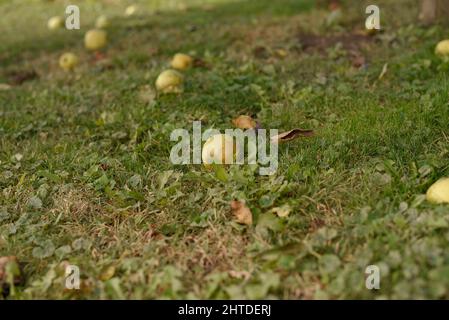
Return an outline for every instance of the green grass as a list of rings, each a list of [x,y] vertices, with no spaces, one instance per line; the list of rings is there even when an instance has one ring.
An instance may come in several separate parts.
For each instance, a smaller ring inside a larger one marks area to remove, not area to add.
[[[364,27],[366,1],[345,1],[346,15],[337,25],[325,27],[326,9],[316,7],[313,1],[187,1],[186,11],[157,1],[140,1],[142,15],[128,18],[122,16],[126,4],[108,4],[104,1],[78,1],[81,11],[81,31],[47,31],[46,22],[50,16],[64,13],[65,1],[1,2],[0,84],[11,82],[11,72],[36,71],[39,77],[0,92],[0,256],[16,255],[23,266],[24,281],[8,299],[213,298],[360,299],[449,298],[449,206],[428,204],[422,196],[430,185],[440,177],[449,175],[449,64],[432,54],[435,43],[448,36],[448,26],[420,27],[416,22],[417,1],[379,1],[384,32],[356,49],[366,60],[366,68],[354,68],[350,49],[335,43],[324,49],[302,49],[301,34],[334,36],[350,34]],[[169,162],[171,131],[177,128],[190,129],[193,120],[203,120],[203,128],[231,129],[231,120],[242,113],[256,117],[264,128],[287,130],[298,127],[314,129],[317,136],[280,145],[278,172],[272,177],[260,176],[247,166],[229,168],[226,183],[200,165],[174,166]],[[186,52],[204,60],[210,67],[187,70],[184,94],[153,96],[153,83],[175,52]],[[106,60],[98,61],[83,48],[83,36],[99,14],[108,14],[113,21],[108,29],[109,45],[105,52]],[[254,216],[253,226],[241,226],[233,220],[229,204],[234,198],[245,199]],[[82,290],[64,290],[64,267],[67,263],[80,266]],[[69,50],[79,55],[81,62],[73,75],[63,72],[56,63],[60,54]],[[365,268],[373,263],[381,268],[381,290],[365,289]],[[276,217],[270,209],[288,204],[293,209],[287,218]],[[265,58],[254,54],[256,47],[267,48]],[[289,53],[284,59],[276,55],[275,50],[281,48]],[[387,73],[378,80],[384,64],[388,63]]]

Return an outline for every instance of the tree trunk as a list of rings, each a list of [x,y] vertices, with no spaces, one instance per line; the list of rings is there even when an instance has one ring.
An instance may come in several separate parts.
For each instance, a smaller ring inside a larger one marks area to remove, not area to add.
[[[424,24],[432,24],[438,22],[449,22],[449,0],[421,0],[421,10],[419,18]]]

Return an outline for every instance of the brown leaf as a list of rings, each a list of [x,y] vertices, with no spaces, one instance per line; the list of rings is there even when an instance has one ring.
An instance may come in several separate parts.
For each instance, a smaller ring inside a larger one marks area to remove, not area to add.
[[[251,225],[253,221],[252,220],[252,214],[250,210],[243,201],[233,200],[230,205],[231,206],[231,210],[236,219],[237,222],[242,224]]]
[[[14,71],[9,73],[9,82],[13,85],[20,85],[25,82],[37,78],[38,76],[37,72],[34,70],[20,70],[18,71]]]
[[[210,69],[211,67],[207,62],[202,59],[195,57],[193,61],[193,66],[196,68],[201,68]]]
[[[287,131],[271,137],[271,142],[274,143],[278,143],[290,141],[298,138],[302,136],[305,137],[309,137],[314,135],[314,131],[313,130],[293,129],[294,130]]]
[[[106,55],[104,53],[97,51],[95,51],[94,54],[94,61],[98,62],[99,61],[105,59],[106,59]]]
[[[261,46],[258,46],[253,49],[253,54],[256,58],[261,59],[265,59],[269,57],[269,53],[267,49],[265,47]]]
[[[366,60],[363,54],[362,54],[358,51],[354,50],[349,52],[351,56],[351,63],[353,67],[358,68],[365,66],[366,62]]]
[[[329,4],[328,7],[330,11],[334,11],[340,9],[341,7],[341,5],[339,1],[337,0],[331,0],[330,2],[329,0]]]
[[[257,124],[250,116],[245,115],[241,115],[235,119],[232,120],[233,124],[238,128],[243,129],[251,129],[256,128]]]

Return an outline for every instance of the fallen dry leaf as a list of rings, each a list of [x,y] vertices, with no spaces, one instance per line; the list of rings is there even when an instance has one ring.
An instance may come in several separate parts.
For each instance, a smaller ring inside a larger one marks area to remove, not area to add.
[[[337,0],[333,0],[329,1],[328,7],[330,11],[334,11],[340,9],[341,7],[341,5],[339,1]]]
[[[366,65],[366,60],[363,54],[362,55],[359,51],[353,50],[349,52],[349,53],[351,57],[351,62],[352,66],[356,68],[360,68]]]
[[[210,64],[209,64],[204,60],[200,58],[196,57],[193,60],[193,67],[198,68],[202,68],[209,69],[211,68]]]
[[[25,82],[39,77],[35,70],[17,70],[19,71],[15,71],[8,73],[9,81],[12,85],[20,85]]]
[[[254,120],[249,116],[245,115],[241,115],[235,119],[232,120],[233,124],[238,128],[243,129],[251,129],[256,128],[257,124],[255,120]]]
[[[296,129],[292,129],[292,130],[285,132],[281,133],[270,138],[272,143],[278,143],[290,141],[298,138],[302,136],[305,137],[309,137],[314,135],[314,131],[312,130]]]
[[[272,209],[272,212],[276,214],[278,216],[282,218],[288,216],[291,211],[291,207],[287,204],[280,207],[276,207]]]
[[[261,46],[258,46],[253,49],[253,56],[254,54],[255,58],[262,59],[267,59],[269,57],[269,53],[267,49],[265,47]]]
[[[94,52],[94,56],[93,58],[95,62],[97,62],[101,60],[106,59],[106,55],[104,53],[97,51]]]
[[[243,201],[242,201],[235,200],[231,201],[231,209],[233,214],[236,218],[237,222],[242,224],[251,225],[252,223],[252,214],[250,210]]]

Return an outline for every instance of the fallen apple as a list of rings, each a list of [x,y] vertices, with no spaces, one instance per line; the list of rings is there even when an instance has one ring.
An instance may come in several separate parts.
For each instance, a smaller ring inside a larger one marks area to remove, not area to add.
[[[107,40],[107,33],[103,30],[95,29],[91,29],[93,30],[90,30],[86,33],[84,38],[84,42],[86,49],[94,51],[101,49],[106,46]]]
[[[60,56],[59,60],[59,64],[62,69],[66,71],[71,71],[75,68],[78,63],[78,57],[74,54],[70,52],[67,52]]]
[[[440,56],[449,56],[449,39],[441,41],[437,44],[437,45],[435,49],[435,53]]]
[[[179,93],[183,91],[183,85],[184,77],[180,72],[170,69],[164,71],[157,77],[155,85],[157,90],[164,93]]]
[[[53,16],[55,17],[52,17],[48,20],[47,25],[50,30],[54,30],[59,29],[63,27],[63,20],[62,18],[58,16]]]
[[[433,184],[428,190],[426,194],[426,198],[429,202],[436,203],[449,203],[449,178],[442,178]]]
[[[193,58],[186,54],[180,53],[178,53],[174,55],[172,60],[171,63],[171,67],[175,69],[184,70],[188,69],[189,68],[193,65]]]
[[[234,141],[234,137],[226,134],[216,134],[216,135],[209,137],[204,144],[202,150],[202,158],[203,164],[207,167],[212,164],[230,164],[234,163],[235,156],[236,152],[236,145]]]
[[[95,25],[97,29],[103,29],[109,26],[109,22],[108,18],[104,15],[100,15],[96,20]]]
[[[130,16],[134,15],[137,11],[137,6],[135,5],[132,5],[128,6],[125,10],[125,14],[126,16]]]
[[[232,122],[237,128],[244,129],[251,129],[256,128],[257,124],[255,120],[254,120],[249,116],[245,115],[241,115],[235,119],[232,120]]]

